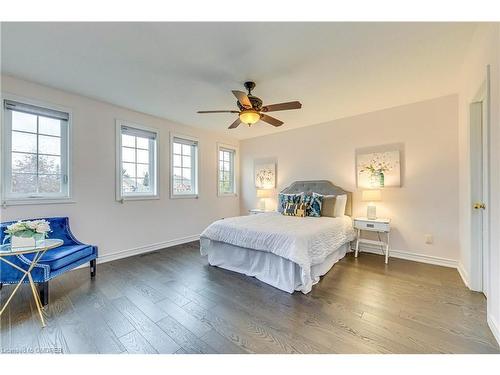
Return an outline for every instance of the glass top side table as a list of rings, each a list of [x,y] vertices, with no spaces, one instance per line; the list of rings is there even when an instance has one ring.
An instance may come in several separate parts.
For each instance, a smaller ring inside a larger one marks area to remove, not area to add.
[[[45,239],[38,242],[35,246],[19,247],[13,247],[9,244],[0,245],[0,260],[21,272],[22,276],[16,285],[6,302],[1,308],[0,315],[1,316],[25,279],[28,278],[30,286],[31,287],[34,299],[43,327],[45,327],[45,321],[42,312],[43,307],[41,302],[31,275],[32,270],[42,258],[46,251],[63,245],[63,240],[57,239]],[[33,258],[27,270],[24,269],[13,263],[6,258],[13,256],[23,255],[25,254],[34,254]]]

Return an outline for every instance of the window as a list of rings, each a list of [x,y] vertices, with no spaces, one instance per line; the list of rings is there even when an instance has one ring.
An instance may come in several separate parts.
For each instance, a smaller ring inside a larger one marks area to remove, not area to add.
[[[157,181],[158,181],[157,152],[158,132],[138,125],[130,125],[122,121],[117,121],[117,149],[119,154],[117,158],[118,163],[117,168],[117,179],[118,183],[117,192],[117,200],[158,198],[158,194]]]
[[[195,138],[180,137],[173,135],[171,137],[171,197],[197,197],[198,193],[198,142]]]
[[[62,200],[70,198],[69,157],[69,135],[70,113],[11,100],[4,100],[4,113],[3,154],[3,195],[6,202],[34,203],[44,200]]]
[[[236,195],[236,186],[235,161],[236,151],[234,147],[218,144],[217,150],[218,152],[218,195],[221,196]]]

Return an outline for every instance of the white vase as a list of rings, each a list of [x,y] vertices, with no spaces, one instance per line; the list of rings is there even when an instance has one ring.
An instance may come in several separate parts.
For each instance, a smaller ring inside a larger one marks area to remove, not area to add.
[[[37,240],[33,237],[24,237],[12,236],[11,239],[11,247],[13,248],[28,247],[35,247],[37,242]]]

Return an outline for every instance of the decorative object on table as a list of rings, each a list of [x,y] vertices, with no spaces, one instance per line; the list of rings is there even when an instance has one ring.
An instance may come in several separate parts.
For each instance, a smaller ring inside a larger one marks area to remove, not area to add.
[[[376,212],[376,207],[374,203],[374,202],[381,201],[381,191],[379,190],[364,190],[362,193],[362,201],[367,202],[368,202],[367,209],[367,218],[371,220],[375,220],[377,219]]]
[[[387,187],[397,187],[401,186],[400,167],[400,150],[387,150],[389,151],[377,152],[371,152],[365,153],[361,152],[357,153],[356,158],[357,184],[358,188],[373,189]]]
[[[2,244],[9,239],[10,243],[13,248],[24,247],[34,247],[48,236],[48,233],[51,231],[50,226],[48,221],[42,219],[38,220],[18,221],[7,226],[7,228],[4,232],[6,235]]]
[[[373,245],[381,246],[382,253],[385,255],[385,262],[387,265],[389,258],[389,250],[390,228],[390,219],[374,219],[374,220],[362,217],[354,218],[354,227],[357,231],[357,235],[355,247],[355,257],[358,257],[359,249],[359,244],[362,243]],[[378,236],[378,240],[372,240],[361,238],[362,231],[376,232]],[[383,241],[380,234],[386,233],[386,239],[387,240]]]
[[[254,167],[254,175],[255,187],[258,189],[274,189],[276,182],[276,164],[267,162],[268,163],[255,162]]]
[[[258,208],[264,211],[266,211],[266,200],[272,197],[273,191],[269,189],[258,189],[257,192],[257,196],[260,200],[259,201],[259,206]]]
[[[303,199],[304,193],[302,192],[300,193],[292,194],[280,193],[278,197],[278,211],[282,214],[286,204],[287,203],[301,203],[299,202]]]
[[[307,210],[309,206],[307,203],[301,202],[299,203],[286,203],[286,204],[283,211],[283,215],[288,216],[304,217],[307,216]]]
[[[32,269],[31,274],[33,281],[39,285],[40,293],[40,298],[43,305],[48,304],[48,292],[49,280],[88,262],[90,263],[90,272],[92,279],[96,274],[96,259],[98,254],[98,250],[97,246],[85,244],[77,240],[71,232],[69,225],[69,219],[66,217],[56,217],[54,218],[45,218],[51,229],[51,239],[60,239],[64,242],[60,247],[46,252],[38,262],[37,266]],[[0,284],[17,284],[24,274],[10,265],[4,262],[0,262]],[[34,259],[33,253],[24,255],[2,256],[3,260],[7,259],[8,261],[25,270],[29,269]],[[6,243],[5,239],[7,227],[16,222],[5,222],[0,224],[0,243]]]

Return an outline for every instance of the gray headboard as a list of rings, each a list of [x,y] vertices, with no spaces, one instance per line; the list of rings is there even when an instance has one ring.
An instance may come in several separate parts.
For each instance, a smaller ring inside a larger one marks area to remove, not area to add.
[[[352,217],[352,193],[345,190],[333,184],[329,181],[325,180],[313,180],[311,181],[295,181],[289,186],[282,190],[281,193],[291,194],[296,193],[304,192],[306,194],[310,194],[313,192],[324,195],[340,195],[347,194],[347,202],[346,207],[345,214]]]

